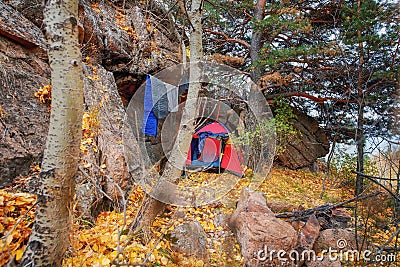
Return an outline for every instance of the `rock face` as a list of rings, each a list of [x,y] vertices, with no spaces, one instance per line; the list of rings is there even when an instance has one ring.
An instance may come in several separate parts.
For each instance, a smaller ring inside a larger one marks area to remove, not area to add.
[[[208,257],[207,253],[206,246],[207,241],[206,240],[207,236],[200,224],[196,221],[192,222],[184,223],[175,228],[171,233],[171,238],[174,240],[172,244],[172,249],[180,253],[184,253],[188,256],[193,256],[197,258],[206,260]]]
[[[47,56],[44,50],[44,37],[40,29],[6,4],[0,1],[0,128],[0,187],[5,186],[17,176],[27,174],[32,163],[40,163],[42,157],[48,125],[49,117],[47,106],[42,104],[35,98],[34,93],[40,88],[49,83],[50,70],[47,61]]]
[[[314,169],[314,164],[317,159],[326,155],[329,151],[329,142],[326,135],[321,128],[319,128],[318,122],[309,116],[297,110],[292,110],[296,117],[293,122],[295,128],[301,133],[299,137],[292,140],[289,140],[285,151],[281,154],[277,156],[276,163],[291,169],[297,169],[307,167]]]
[[[152,73],[165,67],[172,64],[178,63],[177,56],[179,46],[176,42],[179,38],[173,34],[165,32],[165,23],[170,23],[166,20],[160,22],[149,14],[145,15],[140,7],[129,1],[127,1],[125,6],[116,7],[104,1],[82,1],[80,8],[80,18],[84,33],[82,37],[82,51],[84,57],[88,56],[95,62],[114,74],[118,89],[125,106],[129,103],[130,98],[143,81],[147,73]],[[162,12],[158,7],[151,11],[156,15]]]
[[[49,83],[50,71],[47,59],[43,20],[43,2],[39,1],[16,0],[4,2],[0,0],[0,84],[2,88],[0,92],[0,187],[5,186],[18,176],[28,174],[31,164],[40,164],[44,148],[49,120],[48,106],[40,103],[34,96],[35,91]],[[153,15],[143,15],[143,9],[128,1],[123,10],[122,2],[80,1],[80,38],[84,60],[88,65],[97,66],[100,72],[108,71],[107,75],[98,75],[95,79],[107,79],[98,83],[114,91],[109,103],[122,110],[121,102],[115,93],[116,87],[126,106],[135,89],[143,82],[145,74],[154,72],[177,61],[178,52],[177,37],[166,32],[167,20],[160,22],[155,20]],[[109,141],[117,142],[114,133],[121,129],[117,128],[104,133],[96,140],[100,149],[108,154],[102,158],[100,164],[106,164],[106,178],[111,172],[113,178],[124,190],[129,187],[129,182],[123,182],[115,177],[126,177],[121,151],[121,145],[110,145]],[[116,188],[108,185],[101,189],[110,193]],[[93,94],[104,93],[93,86],[85,93],[93,89]],[[154,7],[153,14],[164,12],[160,8]],[[114,118],[123,119],[123,112],[119,112]],[[91,185],[86,184],[81,187],[86,189]],[[154,25],[163,28],[158,30]],[[89,99],[84,100],[89,104]]]
[[[267,207],[265,197],[259,192],[255,192],[245,188],[242,191],[237,208],[230,218],[229,225],[235,234],[241,248],[241,252],[244,258],[246,266],[280,266],[281,262],[276,255],[269,253],[273,250],[276,251],[283,250],[288,252],[295,248],[297,241],[297,233],[290,224],[276,218],[270,209]],[[294,263],[288,261],[285,266],[294,266]]]
[[[77,209],[80,215],[86,219],[93,220],[103,208],[112,205],[118,209],[124,198],[131,188],[132,184],[125,162],[123,151],[122,138],[120,130],[122,128],[124,113],[122,102],[119,96],[114,78],[111,72],[105,70],[102,66],[96,65],[84,65],[84,92],[87,115],[92,122],[90,131],[94,134],[96,140],[86,145],[86,149],[82,152],[80,168],[78,173],[77,186]]]
[[[100,211],[113,207],[118,209],[132,186],[132,181],[126,167],[121,138],[122,123],[125,115],[124,108],[137,87],[143,82],[146,73],[153,73],[164,67],[178,62],[178,37],[165,31],[170,28],[168,20],[160,22],[154,17],[165,11],[155,6],[149,14],[144,14],[144,9],[131,2],[112,2],[82,0],[79,6],[80,22],[80,40],[84,63],[84,90],[86,109],[88,115],[97,125],[87,150],[82,153],[80,167],[77,177],[77,208],[79,215],[88,220],[93,220]],[[0,0],[0,84],[2,88],[0,92],[0,187],[6,186],[20,175],[27,175],[32,164],[41,164],[50,116],[49,107],[50,101],[44,104],[37,100],[34,95],[42,87],[49,84],[50,70],[47,58],[43,19],[43,1],[16,0],[4,2]]]

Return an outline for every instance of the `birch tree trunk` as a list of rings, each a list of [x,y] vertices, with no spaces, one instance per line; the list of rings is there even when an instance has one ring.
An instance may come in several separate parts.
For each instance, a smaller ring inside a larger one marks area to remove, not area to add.
[[[48,53],[51,70],[52,92],[52,104],[50,124],[40,178],[41,187],[37,193],[38,200],[36,210],[35,220],[30,238],[19,266],[61,266],[64,254],[69,245],[69,235],[72,218],[72,202],[74,194],[75,178],[79,157],[83,103],[81,54],[78,39],[78,27],[77,23],[78,13],[78,0],[48,0],[44,12],[48,43]]]
[[[202,0],[193,0],[191,6],[190,18],[193,28],[190,37],[190,67],[189,84],[187,100],[183,109],[182,117],[177,137],[168,161],[163,172],[163,177],[167,177],[169,181],[176,182],[180,177],[182,170],[175,166],[184,166],[185,162],[182,162],[182,155],[185,160],[189,148],[194,128],[193,119],[196,115],[197,110],[193,105],[197,99],[201,86],[200,80],[201,76],[201,72],[200,65],[196,64],[201,61],[203,57],[202,40],[201,8]],[[143,231],[146,238],[150,233],[150,227],[158,214],[162,212],[165,208],[166,204],[146,194],[146,198],[132,225],[134,232]],[[160,191],[163,189],[154,189]]]

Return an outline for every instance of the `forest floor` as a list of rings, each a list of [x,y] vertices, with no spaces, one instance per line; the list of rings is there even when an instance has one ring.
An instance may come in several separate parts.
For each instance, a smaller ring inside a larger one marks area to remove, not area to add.
[[[218,203],[195,208],[169,207],[165,213],[157,218],[151,229],[153,236],[148,237],[148,242],[144,245],[140,235],[129,235],[128,226],[133,220],[141,204],[144,195],[140,188],[135,188],[130,197],[125,212],[118,213],[114,211],[101,213],[94,224],[79,218],[74,219],[73,230],[70,239],[71,245],[63,262],[63,266],[92,266],[96,267],[105,266],[243,266],[243,259],[240,252],[240,248],[233,234],[226,227],[216,224],[216,217],[225,215],[233,212],[242,187],[249,184],[251,178],[245,177]],[[336,203],[353,197],[353,191],[350,186],[343,185],[343,180],[330,178],[325,186],[324,196],[320,198],[321,191],[323,187],[324,172],[294,171],[282,168],[273,168],[271,173],[257,190],[264,192],[268,202],[282,202],[289,203],[302,208],[311,208],[328,203]],[[36,197],[34,195],[7,190],[0,190],[0,266],[4,266],[11,257],[20,260],[33,224]],[[203,227],[207,235],[207,242],[206,246],[209,256],[206,260],[188,258],[181,254],[173,251],[170,233],[175,227],[186,221],[198,221]],[[359,220],[364,223],[371,241],[379,243],[385,242],[395,230],[395,226],[390,224],[392,213],[390,206],[390,201],[384,197],[376,204],[377,199],[361,203],[365,207],[359,210]],[[353,214],[352,209],[348,209],[349,214]]]

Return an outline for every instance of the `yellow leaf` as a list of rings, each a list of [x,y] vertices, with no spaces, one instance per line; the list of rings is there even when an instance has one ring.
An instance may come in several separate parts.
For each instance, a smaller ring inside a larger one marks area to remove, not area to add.
[[[167,265],[168,261],[168,259],[167,258],[163,256],[163,258],[162,256],[160,260],[162,265]]]
[[[186,47],[186,54],[189,59],[190,57],[190,48],[188,47]]]
[[[23,247],[17,250],[15,256],[16,261],[20,261],[22,257],[23,253],[25,249],[25,246],[23,246]]]
[[[104,257],[101,262],[102,265],[108,266],[111,262],[109,259]]]
[[[200,260],[196,261],[195,267],[196,265],[196,267],[200,267],[204,266],[204,264],[203,260]]]
[[[6,244],[7,246],[10,245],[13,239],[13,237],[11,234],[7,236],[9,237],[6,238]]]
[[[210,230],[213,231],[215,230],[215,226],[214,225],[212,222],[209,222],[208,225]]]

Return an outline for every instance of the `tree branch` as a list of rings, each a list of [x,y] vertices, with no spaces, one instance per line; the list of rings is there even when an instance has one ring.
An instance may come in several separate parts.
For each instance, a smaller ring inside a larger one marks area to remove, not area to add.
[[[212,34],[220,36],[224,38],[226,42],[233,43],[237,43],[247,48],[251,47],[250,46],[248,43],[242,40],[229,37],[228,35],[224,33],[218,32],[208,29],[204,29],[204,31]]]
[[[302,217],[306,217],[311,215],[315,213],[315,212],[329,210],[344,206],[345,205],[352,202],[357,201],[376,196],[382,193],[381,191],[379,191],[363,196],[359,195],[350,199],[340,202],[336,204],[327,204],[310,209],[302,210],[291,212],[287,212],[276,214],[275,217],[280,218]]]
[[[351,171],[354,173],[361,176],[366,178],[370,180],[371,181],[384,189],[395,199],[398,201],[400,201],[400,197],[396,194],[395,194],[388,188],[384,185],[377,181],[377,179],[382,179],[379,177],[369,175],[356,171]],[[387,179],[389,178],[385,178],[383,179]]]
[[[357,100],[343,99],[331,97],[317,97],[306,93],[298,92],[287,92],[285,93],[284,93],[268,95],[266,97],[267,100],[271,100],[278,97],[282,97],[286,98],[293,97],[300,97],[307,98],[315,102],[319,103],[323,103],[326,101],[332,101],[340,103],[355,103],[356,101]],[[264,91],[268,89],[268,87],[263,87],[265,88],[261,88],[261,91]]]

